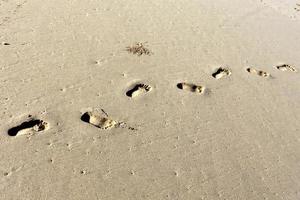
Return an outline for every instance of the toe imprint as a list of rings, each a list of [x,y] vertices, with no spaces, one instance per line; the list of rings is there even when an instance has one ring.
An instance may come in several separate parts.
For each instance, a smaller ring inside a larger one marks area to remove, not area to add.
[[[249,73],[254,74],[255,74],[262,77],[270,77],[270,74],[264,71],[255,69],[253,68],[248,68],[246,69]]]
[[[8,135],[11,136],[23,135],[33,133],[40,132],[48,129],[49,128],[49,124],[46,122],[42,120],[36,119],[31,119],[31,120],[24,122],[18,126],[12,128],[8,130]]]
[[[153,88],[149,85],[143,84],[136,84],[133,88],[126,92],[126,95],[129,97],[133,98],[142,94],[145,94],[151,91],[152,89]]]
[[[204,93],[205,89],[205,88],[206,87],[197,85],[189,83],[188,83],[182,82],[184,83],[179,83],[177,84],[177,88],[195,93],[200,93],[200,94]]]
[[[293,67],[287,64],[283,64],[283,65],[276,66],[277,69],[283,71],[288,71],[288,70],[293,72],[297,72],[296,68]]]
[[[212,75],[214,78],[219,79],[226,76],[230,76],[231,74],[231,70],[227,68],[223,68],[221,67],[217,69],[217,71],[212,74]]]

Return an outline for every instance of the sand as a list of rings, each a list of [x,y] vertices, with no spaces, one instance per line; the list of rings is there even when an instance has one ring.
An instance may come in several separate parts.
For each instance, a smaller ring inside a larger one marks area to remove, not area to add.
[[[300,198],[300,2],[295,0],[234,0],[230,1],[220,0],[172,0],[128,0],[87,0],[50,1],[34,0],[0,0],[0,184],[0,200],[7,200],[151,200],[255,200],[296,200]]]

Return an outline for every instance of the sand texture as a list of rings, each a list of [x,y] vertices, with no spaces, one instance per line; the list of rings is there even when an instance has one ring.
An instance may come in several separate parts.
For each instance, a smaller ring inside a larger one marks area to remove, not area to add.
[[[128,0],[0,0],[0,200],[264,200],[300,200],[300,1],[292,0]]]

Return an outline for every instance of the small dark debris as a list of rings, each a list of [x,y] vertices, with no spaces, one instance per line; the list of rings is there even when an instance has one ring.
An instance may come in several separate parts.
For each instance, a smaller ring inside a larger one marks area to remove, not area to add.
[[[137,43],[136,44],[132,46],[128,46],[126,49],[128,52],[139,56],[144,55],[151,55],[152,53],[149,49],[145,47],[143,43],[139,42]]]

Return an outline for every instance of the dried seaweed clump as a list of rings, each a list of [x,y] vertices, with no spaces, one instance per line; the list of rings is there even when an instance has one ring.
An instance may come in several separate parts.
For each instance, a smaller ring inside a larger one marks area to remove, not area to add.
[[[149,49],[145,47],[143,43],[139,42],[137,43],[136,44],[132,46],[128,46],[126,49],[128,52],[139,56],[144,55],[151,55],[152,53]]]

